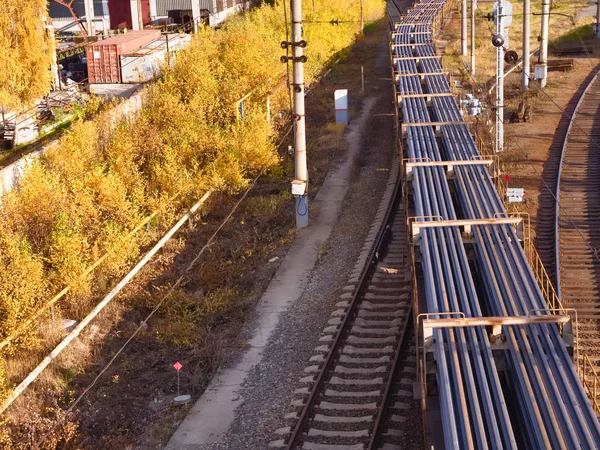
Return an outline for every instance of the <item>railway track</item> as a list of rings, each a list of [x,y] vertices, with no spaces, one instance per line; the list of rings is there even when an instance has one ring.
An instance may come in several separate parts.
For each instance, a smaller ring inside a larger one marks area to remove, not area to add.
[[[317,450],[352,449],[401,448],[400,443],[422,441],[422,433],[419,403],[413,399],[413,385],[416,380],[415,346],[412,322],[411,278],[407,268],[406,233],[406,222],[400,202],[398,158],[394,158],[394,163],[387,188],[359,259],[338,304],[321,336],[319,345],[305,370],[306,376],[299,380],[299,388],[294,392],[295,398],[291,405],[292,410],[286,417],[291,425],[276,431],[280,438],[270,443],[271,448],[297,448]],[[410,424],[409,432],[405,432],[406,424]]]
[[[406,221],[401,203],[399,161],[397,155],[393,161],[387,188],[358,261],[338,304],[321,336],[319,345],[305,370],[306,376],[299,380],[299,388],[294,392],[295,398],[291,405],[292,410],[286,417],[291,425],[276,431],[280,438],[270,443],[271,448],[298,448],[315,450],[395,448],[416,448],[423,440],[420,404],[413,396],[413,386],[416,381],[416,349],[413,330],[411,280],[407,262]],[[397,0],[387,2],[391,27],[408,3]]]
[[[600,117],[600,75],[594,75],[584,86],[585,90],[573,110],[573,119],[565,132],[560,169],[557,176],[557,197],[560,207],[555,215],[556,237],[556,258],[558,262],[557,285],[558,293],[566,307],[577,309],[579,324],[579,348],[592,367],[586,367],[585,376],[587,381],[593,383],[593,368],[600,373],[600,282]],[[588,392],[598,402],[598,393]]]
[[[542,176],[544,183],[540,195],[540,206],[537,217],[536,234],[536,240],[535,245],[544,266],[552,282],[556,285],[556,254],[555,250],[556,230],[556,206],[555,195],[558,182],[558,178],[564,141],[570,123],[570,119],[575,112],[576,107],[586,87],[593,77],[592,73],[577,90],[565,108],[554,134],[554,138],[550,146],[548,158],[544,166]]]

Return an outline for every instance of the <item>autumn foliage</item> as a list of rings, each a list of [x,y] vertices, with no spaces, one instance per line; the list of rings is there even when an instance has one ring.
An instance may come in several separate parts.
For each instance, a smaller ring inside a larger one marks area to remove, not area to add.
[[[0,107],[4,107],[9,110],[28,106],[49,91],[53,75],[50,69],[54,45],[45,28],[44,18],[47,17],[47,0],[3,0],[0,4]]]
[[[20,323],[66,286],[73,286],[67,296],[58,303],[57,313],[73,318],[82,318],[115,277],[122,275],[139,256],[142,249],[155,240],[159,233],[172,224],[177,215],[210,188],[235,193],[266,164],[276,164],[275,143],[287,116],[288,94],[280,57],[284,52],[279,45],[286,35],[282,4],[264,6],[230,20],[221,30],[204,29],[193,39],[189,47],[178,54],[173,68],[164,71],[162,78],[147,88],[144,107],[135,116],[115,123],[110,111],[99,114],[92,120],[80,120],[62,137],[59,145],[31,165],[20,177],[17,188],[3,197],[0,212],[0,340],[13,334]],[[304,37],[308,42],[306,71],[308,84],[352,44],[358,32],[359,3],[350,4],[342,0],[315,0],[313,9],[307,5],[306,21],[328,21],[335,16],[350,22],[337,26],[306,23]],[[4,350],[6,354],[39,347],[38,338],[32,327]],[[365,21],[376,20],[384,14],[383,0],[364,0]],[[128,238],[128,233],[145,217],[158,209],[160,214],[139,232]],[[237,120],[236,102],[251,91],[252,95],[244,102],[245,120]],[[88,276],[80,275],[106,252],[110,256]],[[270,97],[273,121],[267,122],[266,97]],[[8,386],[6,378],[0,384]]]

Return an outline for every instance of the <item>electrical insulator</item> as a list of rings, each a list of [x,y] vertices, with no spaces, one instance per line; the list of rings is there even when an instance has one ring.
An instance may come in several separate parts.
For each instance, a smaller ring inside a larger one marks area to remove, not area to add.
[[[509,64],[513,65],[517,63],[519,58],[517,52],[513,51],[514,50],[510,50],[505,53],[504,58],[505,62]]]
[[[492,42],[493,46],[498,47],[502,47],[504,43],[504,38],[499,34],[494,34],[492,38]]]

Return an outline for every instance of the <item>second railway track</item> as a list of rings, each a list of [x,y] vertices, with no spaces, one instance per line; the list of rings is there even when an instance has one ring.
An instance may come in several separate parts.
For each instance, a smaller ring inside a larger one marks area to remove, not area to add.
[[[600,373],[600,355],[598,351],[600,344],[600,226],[600,109],[600,77],[597,73],[588,83],[573,112],[569,127],[565,135],[557,187],[557,197],[559,204],[556,216],[556,241],[558,270],[557,277],[557,288],[565,306],[577,310],[579,322],[579,347],[586,359],[596,371]],[[593,384],[591,367],[588,366],[585,375]],[[596,392],[596,401],[600,400]]]

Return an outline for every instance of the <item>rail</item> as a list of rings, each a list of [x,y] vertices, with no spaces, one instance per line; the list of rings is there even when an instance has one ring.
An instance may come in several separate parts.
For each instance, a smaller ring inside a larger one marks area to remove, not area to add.
[[[560,260],[559,241],[559,214],[560,210],[559,197],[561,185],[561,177],[565,152],[569,136],[578,110],[590,88],[592,87],[600,72],[599,70],[595,76],[591,79],[577,103],[569,123],[562,146],[557,179],[556,190],[554,194],[555,200],[555,262],[557,295],[561,298]]]
[[[286,449],[291,450],[297,447],[303,435],[304,430],[308,423],[312,411],[319,397],[320,392],[325,384],[328,375],[336,362],[336,357],[344,341],[345,335],[356,314],[361,299],[369,283],[369,274],[373,262],[377,257],[377,253],[383,245],[387,235],[386,230],[389,222],[400,191],[400,174],[398,171],[395,187],[386,211],[382,224],[372,245],[365,263],[361,271],[360,278],[344,317],[339,325],[337,333],[320,368],[318,375],[310,390],[308,397],[303,407],[287,442]],[[371,435],[369,449],[375,448],[376,438]],[[391,375],[385,390],[387,393],[391,388]],[[375,433],[380,427],[380,423],[375,423],[374,427]],[[376,420],[382,420],[382,415],[378,414]],[[399,353],[401,345],[399,344],[397,349]],[[394,365],[397,361],[397,357],[394,357]],[[395,370],[395,366],[391,370],[392,374]],[[406,328],[404,328],[402,338],[403,338]]]
[[[588,93],[600,75],[600,71],[597,70],[596,74],[591,78],[581,96],[578,100],[571,117],[569,123],[561,148],[559,165],[556,183],[556,189],[554,193],[555,207],[554,246],[555,256],[556,290],[555,296],[562,299],[561,284],[560,243],[559,229],[560,231],[560,201],[559,197],[561,188],[561,182],[564,160],[570,135],[576,116]],[[598,388],[600,385],[600,377],[588,355],[581,351],[579,351],[577,361],[578,373],[595,412],[600,415],[600,403],[598,400]]]

